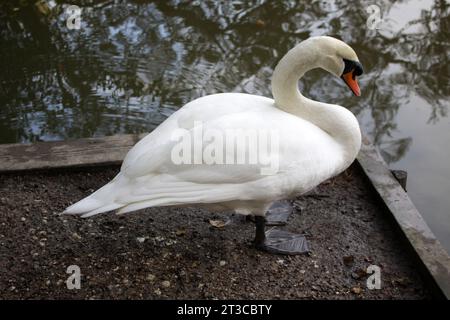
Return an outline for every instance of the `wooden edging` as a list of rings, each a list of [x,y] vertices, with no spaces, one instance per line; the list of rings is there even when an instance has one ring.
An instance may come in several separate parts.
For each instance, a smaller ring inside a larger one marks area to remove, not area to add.
[[[399,227],[426,269],[444,296],[450,300],[450,257],[431,231],[422,217],[411,201],[409,197],[392,174],[376,149],[365,137],[357,160],[372,184],[386,205]],[[115,164],[120,164],[127,152],[144,134],[139,135],[118,135],[100,138],[79,139],[70,141],[52,142],[42,142],[31,144],[8,144],[0,145],[0,173],[28,170],[63,168]]]
[[[392,174],[387,165],[372,143],[365,137],[357,160],[379,195],[384,202],[406,238],[432,278],[439,289],[446,298],[450,300],[450,257],[446,251],[434,235],[402,187]]]
[[[0,172],[9,172],[25,170],[30,170],[74,167],[100,165],[120,164],[131,147],[147,134],[136,135],[130,134],[128,135],[116,135],[99,138],[90,138],[64,141],[46,142],[40,142],[29,144],[0,144]]]

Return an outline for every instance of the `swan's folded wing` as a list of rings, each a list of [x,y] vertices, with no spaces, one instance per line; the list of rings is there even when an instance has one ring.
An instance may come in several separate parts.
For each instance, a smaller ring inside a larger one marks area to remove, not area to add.
[[[261,126],[265,126],[266,120],[262,119],[255,119],[255,112],[240,112],[242,113],[226,114],[204,122],[192,122],[189,128],[180,126],[177,117],[169,119],[154,131],[135,145],[126,157],[122,166],[121,173],[130,178],[135,178],[149,175],[168,174],[184,181],[199,183],[242,183],[261,179],[270,172],[271,161],[280,159],[279,150],[271,148],[262,150],[258,149],[258,143],[250,141],[255,135],[261,133]],[[249,135],[241,137],[244,128]],[[251,125],[247,120],[253,118]]]
[[[234,93],[222,93],[203,97],[195,100],[187,104],[168,118],[151,133],[139,141],[130,151],[125,158],[122,167],[122,172],[129,176],[138,177],[146,174],[157,173],[170,163],[173,149],[177,144],[180,135],[187,131],[192,134],[195,127],[202,126],[207,129],[220,130],[224,130],[228,128],[236,129],[249,128],[255,130],[260,129],[261,123],[266,124],[265,120],[253,122],[252,121],[258,113],[262,113],[261,110],[273,110],[273,100],[263,97]],[[241,166],[237,171],[244,173],[245,169]],[[199,141],[193,141],[195,144]]]

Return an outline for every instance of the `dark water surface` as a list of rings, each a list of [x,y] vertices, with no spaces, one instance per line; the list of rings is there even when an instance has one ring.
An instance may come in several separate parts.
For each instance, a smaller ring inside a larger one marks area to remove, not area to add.
[[[355,99],[341,81],[319,70],[308,73],[300,84],[302,92],[313,99],[340,104],[349,108],[357,115],[364,130],[380,148],[384,157],[391,167],[405,169],[409,172],[408,192],[430,226],[446,247],[450,250],[450,121],[448,115],[450,90],[449,49],[450,23],[449,2],[444,0],[372,1],[96,1],[12,1],[0,3],[0,143],[58,140],[150,131],[183,104],[206,94],[235,91],[270,96],[270,78],[274,67],[283,54],[301,40],[317,35],[329,35],[339,37],[354,48],[367,71],[361,78],[362,97]],[[66,9],[69,4],[76,4],[82,9],[80,29],[69,29],[66,24],[68,16]],[[379,7],[382,21],[377,24],[378,30],[370,28],[374,21],[367,8],[374,4]]]

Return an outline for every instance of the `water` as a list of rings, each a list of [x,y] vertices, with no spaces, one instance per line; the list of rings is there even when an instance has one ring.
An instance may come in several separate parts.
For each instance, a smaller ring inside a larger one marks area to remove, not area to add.
[[[234,91],[270,96],[270,78],[273,68],[284,53],[300,41],[314,35],[331,35],[343,39],[355,49],[366,71],[360,82],[362,97],[354,98],[341,80],[319,70],[308,73],[300,84],[301,92],[314,99],[335,103],[348,107],[357,115],[365,132],[380,147],[383,156],[392,168],[405,169],[409,172],[408,193],[432,229],[450,251],[450,167],[448,163],[450,141],[448,112],[450,91],[449,36],[450,25],[449,2],[444,0],[374,1],[146,1],[94,1],[42,1],[38,4],[16,0],[0,4],[0,143],[59,140],[110,135],[118,133],[138,133],[150,131],[186,102],[206,94]],[[82,6],[81,29],[73,30],[67,29],[65,9],[69,3]],[[367,26],[368,15],[367,8],[374,3],[379,7],[382,20],[377,31]]]

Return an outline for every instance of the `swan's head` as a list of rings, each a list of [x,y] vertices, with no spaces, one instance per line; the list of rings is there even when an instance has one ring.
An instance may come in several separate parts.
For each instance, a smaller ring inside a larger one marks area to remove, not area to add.
[[[307,41],[311,41],[312,47],[317,55],[319,66],[338,77],[340,77],[348,86],[356,96],[360,96],[360,89],[356,79],[356,77],[363,74],[363,68],[354,50],[349,45],[338,39],[326,36],[319,37],[314,37],[307,40]]]

